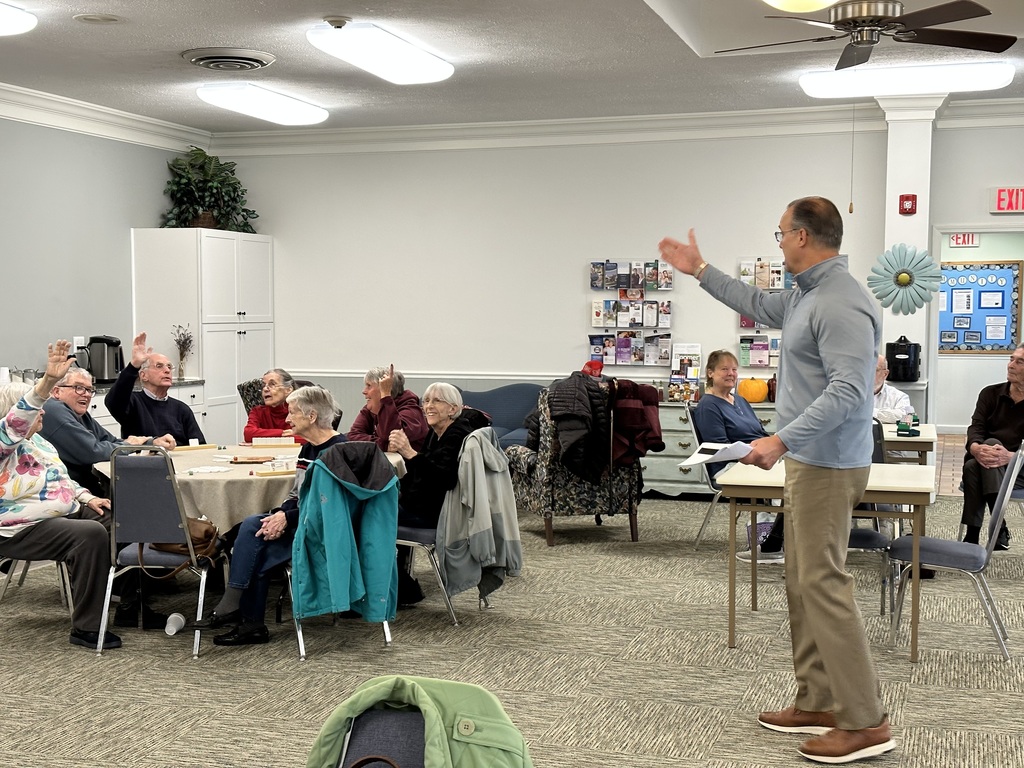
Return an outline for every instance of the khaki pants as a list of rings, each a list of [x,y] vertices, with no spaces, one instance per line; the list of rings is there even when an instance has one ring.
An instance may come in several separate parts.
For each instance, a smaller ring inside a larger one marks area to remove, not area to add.
[[[851,730],[877,726],[884,716],[878,680],[861,616],[854,597],[854,579],[845,570],[853,507],[861,499],[867,484],[870,467],[840,470],[813,466],[787,458],[785,494],[785,571],[795,673],[798,689],[795,706],[803,711],[833,711],[839,728]]]

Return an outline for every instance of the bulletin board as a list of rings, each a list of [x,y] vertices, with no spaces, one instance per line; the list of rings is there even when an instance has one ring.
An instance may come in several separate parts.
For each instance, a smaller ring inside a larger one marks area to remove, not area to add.
[[[1020,284],[1022,261],[1005,261],[1001,262],[942,262],[939,295],[939,343],[938,350],[940,354],[1001,354],[1014,351],[1020,332],[1021,315]]]

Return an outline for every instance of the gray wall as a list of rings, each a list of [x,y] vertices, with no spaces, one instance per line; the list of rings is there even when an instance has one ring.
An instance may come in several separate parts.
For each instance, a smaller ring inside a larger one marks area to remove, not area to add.
[[[6,318],[0,337],[0,365],[15,367],[39,367],[45,364],[45,343],[56,338],[108,334],[131,340],[130,250],[129,229],[134,226],[159,226],[159,214],[168,206],[162,190],[168,176],[166,163],[175,153],[7,120],[0,120],[0,144],[3,148],[3,203],[0,207],[0,227],[5,278]]]

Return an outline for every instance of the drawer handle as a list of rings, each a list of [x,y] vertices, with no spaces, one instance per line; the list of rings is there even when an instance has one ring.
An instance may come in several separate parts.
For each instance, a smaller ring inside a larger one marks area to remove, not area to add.
[[[769,418],[766,418],[768,419],[759,419],[760,423],[765,426],[771,423],[773,419]]]
[[[642,471],[646,472],[648,469],[647,465],[641,463],[641,467]]]
[[[692,443],[690,442],[677,442],[678,447],[682,448],[683,449],[687,449],[691,447]]]
[[[683,474],[688,474],[692,471],[692,467],[679,467],[679,471]]]
[[[689,423],[688,417],[684,415],[683,416],[679,416],[678,419],[681,423]]]

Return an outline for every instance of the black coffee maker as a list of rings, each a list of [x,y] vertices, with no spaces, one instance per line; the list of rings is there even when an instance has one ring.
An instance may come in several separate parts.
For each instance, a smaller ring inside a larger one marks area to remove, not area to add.
[[[920,377],[920,362],[921,344],[911,343],[904,334],[897,341],[886,344],[886,359],[889,370],[889,380],[900,382],[917,382]]]

